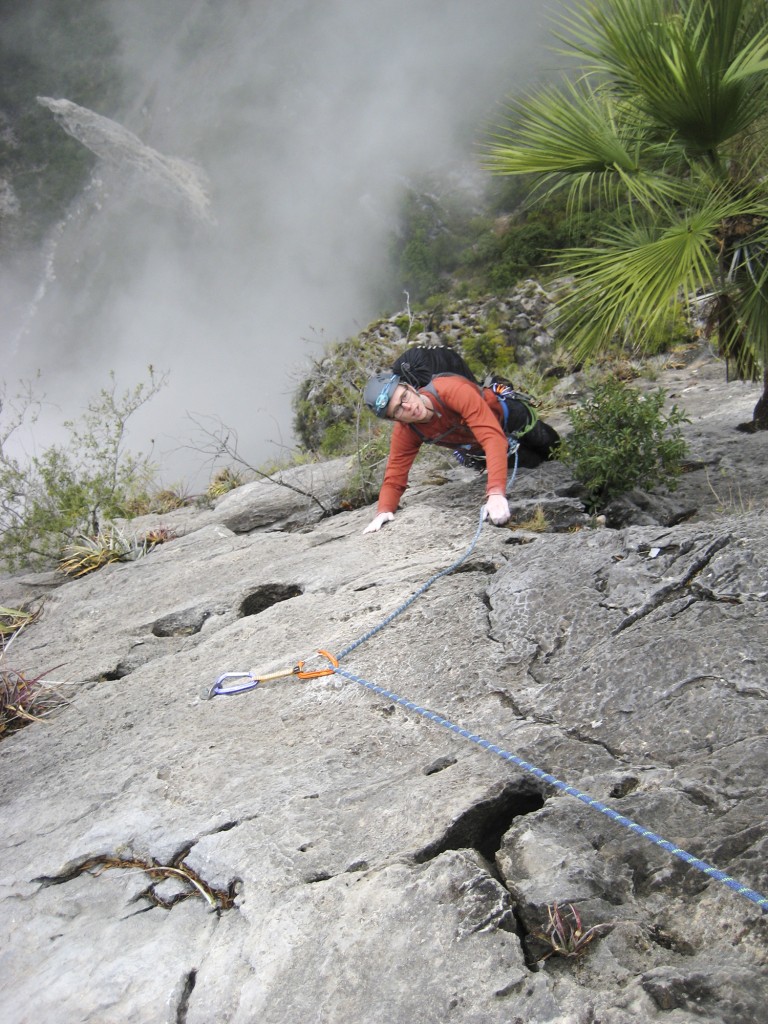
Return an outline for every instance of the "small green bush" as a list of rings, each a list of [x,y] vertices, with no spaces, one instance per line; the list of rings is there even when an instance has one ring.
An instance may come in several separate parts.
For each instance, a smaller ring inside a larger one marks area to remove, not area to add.
[[[414,319],[406,313],[403,313],[394,318],[393,323],[400,331],[403,337],[410,338],[426,330],[426,327],[423,321]]]
[[[336,422],[329,425],[325,430],[320,443],[320,453],[325,456],[332,457],[351,452],[355,448],[356,432],[354,423]]]
[[[80,536],[96,537],[112,519],[123,517],[147,495],[156,470],[148,456],[128,451],[126,435],[128,420],[164,386],[166,378],[148,367],[148,379],[119,394],[113,373],[110,386],[101,390],[78,421],[65,421],[66,443],[52,445],[29,457],[15,455],[8,441],[24,423],[34,424],[39,401],[29,389],[8,403],[0,393],[0,550],[0,560],[12,571],[24,568],[44,568],[59,560]]]
[[[662,411],[666,396],[662,389],[646,394],[612,377],[598,384],[590,398],[568,414],[573,431],[560,445],[559,457],[586,488],[588,508],[593,512],[612,499],[636,487],[649,490],[661,486],[674,490],[687,447],[679,426],[689,419],[674,405],[667,416]]]
[[[368,504],[373,501],[380,488],[383,479],[384,469],[388,457],[391,432],[387,427],[378,426],[373,428],[367,441],[359,445],[355,467],[340,496],[342,507],[349,508],[357,508]]]
[[[462,353],[466,361],[480,381],[489,373],[498,372],[499,367],[508,363],[513,352],[502,329],[493,323],[487,323],[484,330],[472,333],[467,333],[461,340]]]

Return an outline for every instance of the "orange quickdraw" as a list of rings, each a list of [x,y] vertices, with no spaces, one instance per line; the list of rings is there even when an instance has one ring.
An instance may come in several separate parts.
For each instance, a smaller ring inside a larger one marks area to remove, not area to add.
[[[330,662],[333,667],[310,671],[304,669],[305,662],[300,662],[293,668],[293,674],[302,679],[309,679],[332,675],[339,666],[339,662],[334,656],[324,649],[318,649],[317,654],[323,656]]]
[[[240,694],[257,688],[262,683],[292,676],[303,680],[316,678],[332,675],[339,666],[339,660],[326,650],[320,649],[316,652],[330,662],[332,667],[327,667],[315,670],[306,670],[304,661],[300,662],[291,669],[281,670],[263,675],[258,675],[253,672],[227,672],[220,676],[212,686],[202,691],[201,695],[202,699],[211,699],[216,696],[223,696]],[[224,685],[227,680],[245,680],[229,686]]]

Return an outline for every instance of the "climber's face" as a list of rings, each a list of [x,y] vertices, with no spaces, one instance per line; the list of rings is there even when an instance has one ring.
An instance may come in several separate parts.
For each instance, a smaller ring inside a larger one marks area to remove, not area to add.
[[[406,384],[400,384],[394,391],[387,408],[387,417],[403,423],[411,423],[424,422],[430,419],[434,412],[432,405],[427,396],[422,395]]]

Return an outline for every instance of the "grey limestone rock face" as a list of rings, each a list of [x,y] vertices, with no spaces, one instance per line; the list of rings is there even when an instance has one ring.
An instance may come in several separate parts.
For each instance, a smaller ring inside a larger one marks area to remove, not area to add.
[[[510,494],[513,517],[524,523],[537,506],[550,516],[547,532],[478,526],[485,482],[464,468],[417,474],[395,521],[377,534],[362,535],[372,508],[288,524],[296,498],[256,484],[197,514],[185,509],[182,535],[144,557],[53,588],[41,577],[9,581],[8,593],[44,598],[40,620],[17,636],[4,658],[29,674],[51,669],[70,706],[1,740],[0,1002],[3,1024],[125,1024],[155,1022],[463,1024],[754,1024],[766,1004],[767,916],[759,905],[542,778],[545,772],[762,894],[767,892],[766,669],[768,639],[768,521],[765,508],[765,438],[728,432],[718,416],[736,420],[754,396],[689,374],[685,387],[694,422],[687,428],[707,458],[685,478],[682,501],[697,511],[683,522],[595,528],[561,465],[520,472]],[[542,937],[553,905],[576,908],[592,937],[579,956],[557,955]],[[285,674],[237,696],[201,697],[222,673]],[[291,669],[328,666],[319,648],[341,657],[339,673],[301,680]],[[738,483],[744,501],[737,507],[721,500]]]
[[[323,464],[302,466],[276,473],[273,479],[256,481],[231,491],[217,503],[217,519],[235,533],[248,533],[258,528],[281,529],[308,525],[337,510],[339,494],[349,475],[348,460],[338,459]]]

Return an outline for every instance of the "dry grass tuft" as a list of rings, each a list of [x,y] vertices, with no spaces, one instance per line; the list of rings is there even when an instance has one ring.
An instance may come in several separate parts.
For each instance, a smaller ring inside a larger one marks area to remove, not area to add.
[[[242,485],[246,482],[242,472],[226,467],[219,470],[214,476],[210,482],[206,491],[206,496],[212,500]]]
[[[550,524],[542,508],[538,506],[530,517],[523,521],[510,521],[509,528],[515,530],[525,530],[531,532],[538,532],[545,533],[549,528]]]
[[[25,607],[18,609],[0,606],[0,643],[11,637],[19,630],[32,623],[39,617],[41,609],[31,610]]]

